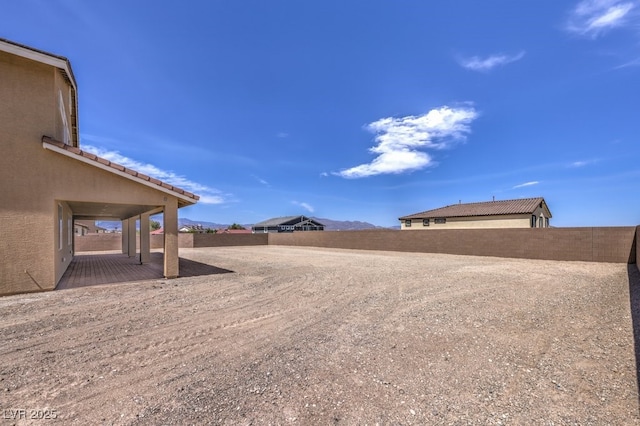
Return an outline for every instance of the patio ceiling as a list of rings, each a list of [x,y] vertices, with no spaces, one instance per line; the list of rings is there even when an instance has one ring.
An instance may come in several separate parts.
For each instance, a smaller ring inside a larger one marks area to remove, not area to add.
[[[66,201],[73,212],[74,219],[83,220],[121,220],[130,218],[147,212],[154,213],[161,212],[163,207],[159,206],[130,204],[103,203],[76,201]]]

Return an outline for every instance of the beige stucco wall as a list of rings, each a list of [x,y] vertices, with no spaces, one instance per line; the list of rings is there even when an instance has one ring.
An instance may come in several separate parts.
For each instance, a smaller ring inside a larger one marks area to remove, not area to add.
[[[477,217],[472,220],[464,218],[446,218],[446,223],[442,224],[437,224],[431,218],[429,226],[423,226],[423,219],[416,219],[412,220],[411,227],[406,227],[405,222],[401,220],[401,230],[427,230],[450,229],[476,229],[499,228],[530,228],[531,215],[511,215],[509,216],[491,216]]]
[[[0,145],[4,154],[0,158],[0,178],[3,201],[0,205],[0,258],[2,262],[0,269],[0,294],[9,292],[39,290],[38,284],[50,288],[55,279],[54,266],[54,232],[56,207],[53,198],[40,196],[46,189],[46,181],[51,177],[48,170],[28,166],[43,134],[55,134],[55,111],[53,107],[54,71],[51,67],[0,52]],[[42,179],[24,178],[41,172]]]
[[[0,294],[53,289],[71,260],[71,247],[67,242],[68,218],[72,213],[67,202],[80,201],[158,206],[176,205],[176,198],[166,193],[43,148],[42,143],[43,134],[62,140],[58,103],[58,89],[68,92],[68,86],[57,68],[0,52],[0,145],[4,154],[0,157],[0,181],[2,185],[2,201],[0,210]],[[58,203],[63,206],[63,248],[59,249]],[[62,97],[69,103],[69,95]]]

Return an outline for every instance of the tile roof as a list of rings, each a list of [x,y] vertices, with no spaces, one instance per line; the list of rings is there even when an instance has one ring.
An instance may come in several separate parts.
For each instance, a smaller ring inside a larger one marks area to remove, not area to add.
[[[522,214],[526,214],[533,213],[542,202],[545,206],[546,203],[542,197],[524,199],[506,200],[484,202],[460,204],[455,204],[414,214],[406,216],[400,217],[399,220],[450,217],[461,217],[484,216]]]
[[[42,139],[43,144],[48,144],[64,150],[69,153],[74,154],[85,159],[90,160],[96,163],[95,166],[105,166],[111,168],[115,173],[116,171],[125,173],[131,176],[158,186],[165,189],[176,193],[191,199],[195,203],[200,197],[192,193],[141,173],[88,152],[84,151],[79,148],[68,145],[44,135]]]

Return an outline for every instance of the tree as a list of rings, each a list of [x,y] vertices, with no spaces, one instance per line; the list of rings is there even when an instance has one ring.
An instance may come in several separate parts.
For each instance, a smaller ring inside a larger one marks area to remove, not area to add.
[[[161,228],[161,226],[160,222],[153,220],[151,220],[150,223],[150,229],[153,231],[157,230]]]
[[[238,230],[243,230],[246,228],[236,223],[234,223],[227,229]]]

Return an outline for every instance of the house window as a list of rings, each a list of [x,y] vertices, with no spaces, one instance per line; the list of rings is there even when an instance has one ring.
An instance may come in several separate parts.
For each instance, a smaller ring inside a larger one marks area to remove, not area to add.
[[[68,229],[67,227],[68,235],[68,245],[72,245],[73,241],[73,229],[72,218],[68,218],[68,224],[67,222]]]
[[[63,246],[63,208],[61,204],[58,204],[58,225],[59,229],[58,236],[58,246],[59,250],[62,250]]]
[[[536,215],[532,215],[531,220],[531,228],[536,228],[537,221],[537,217]]]
[[[430,225],[430,220],[428,219],[423,219],[423,226],[426,227]]]
[[[70,134],[64,102],[63,96],[61,91],[59,91],[58,103],[59,109],[63,130],[63,143],[69,145],[71,141]]]
[[[546,219],[545,217],[545,227],[548,228],[549,228],[550,224],[548,216]]]
[[[405,227],[411,227],[411,222],[413,221],[409,220],[405,220]]]
[[[445,224],[446,222],[446,218],[435,218],[434,221],[435,224]]]

